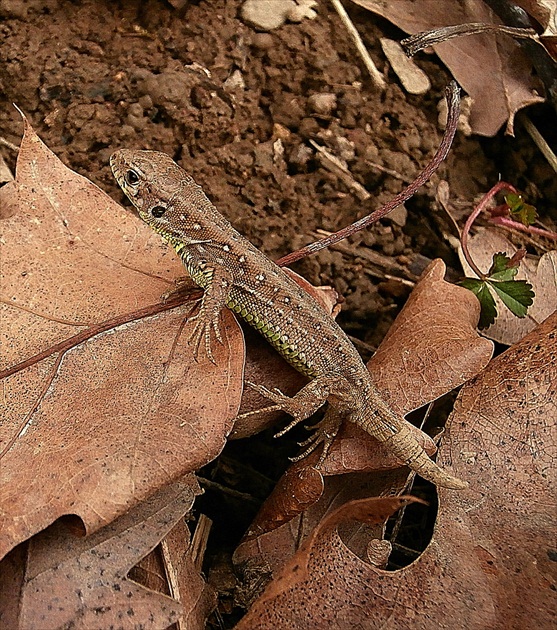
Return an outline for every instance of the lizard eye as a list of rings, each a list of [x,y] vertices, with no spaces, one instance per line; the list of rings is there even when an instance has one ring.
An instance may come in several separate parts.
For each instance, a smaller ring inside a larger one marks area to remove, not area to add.
[[[125,176],[125,180],[128,185],[133,186],[137,185],[139,182],[139,176],[136,171],[130,169],[126,172]]]
[[[158,205],[160,206],[155,206],[151,209],[151,213],[153,217],[158,218],[162,217],[166,211],[166,207],[162,206]]]

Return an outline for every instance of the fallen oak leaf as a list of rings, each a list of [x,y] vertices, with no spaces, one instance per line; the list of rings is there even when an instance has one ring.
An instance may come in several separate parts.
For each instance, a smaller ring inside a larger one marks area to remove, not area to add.
[[[86,630],[99,627],[142,628],[164,628],[177,621],[184,612],[180,603],[169,597],[145,588],[129,579],[127,574],[136,562],[154,548],[192,506],[200,490],[194,475],[189,476],[168,486],[146,501],[95,534],[86,538],[75,536],[59,521],[30,540],[25,553],[21,554],[19,547],[3,560],[0,573],[1,591],[8,595],[0,609],[3,627],[52,629],[66,627]],[[17,612],[5,605],[13,598],[20,603]],[[20,575],[19,583],[8,584],[9,576]]]
[[[87,180],[66,168],[43,144],[26,121],[15,184],[11,187],[12,216],[0,222],[3,242],[2,293],[4,366],[8,367],[72,336],[77,331],[86,335],[75,347],[38,361],[4,379],[0,436],[3,455],[1,463],[4,482],[0,490],[0,558],[11,548],[67,513],[80,515],[89,533],[109,522],[165,484],[215,458],[222,448],[238,408],[242,382],[244,347],[240,329],[230,313],[223,314],[224,345],[217,344],[217,366],[194,362],[186,330],[180,338],[181,323],[189,309],[183,307],[136,320],[124,317],[142,304],[152,304],[182,271],[181,265],[161,245],[160,238]],[[84,333],[111,317],[120,323],[89,337]],[[30,469],[21,466],[22,461],[33,463]],[[149,269],[161,270],[158,278]]]
[[[394,511],[411,502],[420,500],[413,497],[375,497],[350,502],[331,513],[312,533],[294,556],[290,559],[236,627],[240,630],[256,627],[261,630],[275,628],[348,628],[369,627],[369,613],[366,603],[372,599],[375,586],[368,581],[373,574],[368,565],[346,547],[337,529],[343,523],[356,519],[371,524],[383,524]]]

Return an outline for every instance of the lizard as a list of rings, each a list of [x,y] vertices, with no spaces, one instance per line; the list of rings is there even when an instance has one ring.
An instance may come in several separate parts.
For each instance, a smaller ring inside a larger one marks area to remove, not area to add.
[[[450,474],[430,459],[411,431],[409,423],[395,413],[380,394],[356,348],[333,318],[283,270],[237,231],[211,202],[193,178],[163,152],[121,149],[111,155],[110,164],[116,180],[137,211],[140,218],[173,247],[194,282],[204,290],[189,341],[193,345],[196,359],[202,346],[211,360],[213,339],[223,343],[218,321],[221,310],[227,307],[258,331],[291,365],[311,380],[291,398],[276,388],[269,389],[261,385],[248,384],[273,403],[272,408],[282,410],[293,418],[277,437],[311,416],[328,401],[327,411],[309,439],[301,443],[308,448],[293,460],[299,460],[322,444],[322,449],[316,467],[321,466],[343,421],[353,422],[380,442],[409,468],[436,485],[454,489],[463,489],[469,484]]]

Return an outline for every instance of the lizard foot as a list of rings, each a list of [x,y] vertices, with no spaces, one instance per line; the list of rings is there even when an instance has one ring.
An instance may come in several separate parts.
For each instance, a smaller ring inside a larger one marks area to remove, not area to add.
[[[289,458],[294,462],[301,460],[315,450],[320,444],[324,445],[318,461],[315,467],[318,468],[322,465],[327,456],[332,444],[338,433],[343,419],[336,413],[330,407],[324,418],[315,425],[305,427],[313,432],[309,438],[298,444],[302,447],[307,447],[302,453],[295,457]]]
[[[223,344],[223,341],[219,326],[218,319],[208,319],[204,317],[203,310],[200,310],[194,317],[190,318],[189,322],[196,321],[195,326],[190,336],[188,342],[194,347],[194,357],[197,362],[199,359],[201,346],[204,345],[206,355],[213,364],[216,364],[211,347],[211,332],[213,331],[219,343]]]
[[[314,413],[315,409],[308,406],[303,399],[296,397],[290,397],[285,395],[277,388],[269,389],[263,386],[247,382],[250,387],[264,397],[276,404],[272,405],[275,409],[279,409],[292,416],[293,420],[283,429],[274,436],[281,437],[291,429]]]

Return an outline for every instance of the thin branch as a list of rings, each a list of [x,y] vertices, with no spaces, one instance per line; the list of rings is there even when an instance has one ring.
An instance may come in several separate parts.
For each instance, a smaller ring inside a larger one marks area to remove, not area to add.
[[[557,157],[545,139],[527,115],[523,115],[521,119],[527,132],[556,173],[557,173]]]
[[[386,83],[381,72],[377,69],[366,48],[357,30],[340,1],[341,0],[331,0],[332,3],[360,55],[370,75],[373,84],[382,91],[386,89]]]
[[[437,151],[433,158],[415,180],[398,194],[389,202],[377,210],[348,226],[336,232],[325,238],[321,239],[283,257],[276,261],[278,265],[283,266],[289,265],[296,261],[338,242],[378,221],[394,209],[412,197],[421,186],[428,181],[446,157],[450,149],[456,132],[460,109],[460,89],[453,80],[447,87],[445,93],[448,106],[447,124],[444,135]]]
[[[64,353],[71,348],[76,346],[100,334],[124,324],[135,321],[173,309],[195,298],[196,297],[192,294],[186,297],[182,296],[170,299],[165,302],[147,306],[134,312],[122,314],[111,319],[94,325],[34,355],[15,365],[0,371],[0,380],[8,377],[41,361],[58,352]]]

